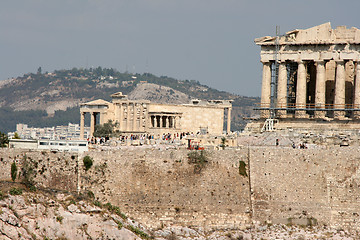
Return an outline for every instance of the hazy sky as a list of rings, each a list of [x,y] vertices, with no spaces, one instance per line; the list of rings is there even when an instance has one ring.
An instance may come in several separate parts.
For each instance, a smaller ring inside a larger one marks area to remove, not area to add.
[[[340,25],[360,28],[360,0],[250,0],[246,1],[240,0],[1,0],[0,15],[0,80],[20,76],[26,73],[35,72],[40,65],[44,72],[75,67],[112,67],[122,72],[127,71],[140,73],[149,72],[159,76],[163,75],[183,80],[197,80],[201,83],[219,89],[246,96],[260,96],[261,81],[260,47],[254,44],[254,38],[275,34],[276,25],[280,26],[281,33],[297,28],[307,28],[331,21],[333,28]]]

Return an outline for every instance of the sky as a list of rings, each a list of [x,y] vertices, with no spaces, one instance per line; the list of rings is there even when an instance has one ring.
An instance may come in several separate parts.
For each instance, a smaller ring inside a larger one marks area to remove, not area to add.
[[[142,73],[147,72],[160,76],[167,76],[182,80],[196,80],[201,83],[217,89],[244,96],[259,96],[261,89],[262,66],[260,62],[260,47],[254,44],[254,38],[270,35],[274,37],[277,24],[282,34],[293,29],[305,29],[330,21],[333,28],[343,25],[360,28],[359,0],[243,0],[60,0],[1,0],[0,17],[0,80],[21,76],[31,72],[35,73],[40,66],[45,71],[76,68],[97,67],[114,68],[121,72]]]

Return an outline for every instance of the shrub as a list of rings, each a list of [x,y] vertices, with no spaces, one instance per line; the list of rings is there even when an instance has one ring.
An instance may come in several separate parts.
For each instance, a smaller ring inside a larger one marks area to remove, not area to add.
[[[34,161],[33,163],[30,158],[29,160],[26,155],[24,155],[23,160],[22,169],[22,173],[23,177],[22,182],[23,183],[29,188],[32,188],[35,184],[34,180],[36,173],[34,165]]]
[[[118,229],[121,230],[123,226],[122,222],[119,221],[115,219],[112,220],[114,220],[117,225],[118,223]]]
[[[220,147],[224,150],[226,145],[226,139],[227,138],[223,137],[222,136],[221,141]]]
[[[12,195],[21,195],[22,193],[22,189],[15,188],[11,188],[13,189],[10,189],[9,193]]]
[[[192,151],[189,153],[188,154],[188,163],[190,164],[194,164],[194,173],[200,173],[203,168],[208,161],[207,154],[204,150],[201,150],[199,154],[199,151]]]
[[[247,174],[246,167],[246,163],[243,161],[239,161],[239,174],[242,176],[246,177],[248,176]]]
[[[14,161],[11,165],[11,176],[13,183],[16,179],[17,173],[17,167],[15,162]]]
[[[88,155],[84,157],[83,160],[83,161],[85,168],[86,171],[90,169],[93,164],[93,159],[89,156]]]
[[[96,200],[95,202],[94,200],[94,205],[98,207],[102,207],[102,206],[101,202]]]
[[[5,197],[2,191],[0,189],[0,200],[3,200]]]
[[[95,197],[94,193],[93,192],[89,190],[87,193],[87,194],[90,199],[94,199]]]
[[[61,216],[57,216],[56,219],[57,222],[62,223],[63,217]]]
[[[138,228],[131,225],[130,226],[129,224],[128,229],[131,231],[142,238],[147,239],[151,239],[151,237],[147,234],[143,232],[143,231]]]

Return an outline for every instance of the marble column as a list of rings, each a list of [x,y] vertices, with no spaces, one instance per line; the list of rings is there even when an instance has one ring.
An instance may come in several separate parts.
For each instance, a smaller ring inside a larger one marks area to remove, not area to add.
[[[154,117],[154,128],[157,128],[158,124],[158,120],[156,114]]]
[[[325,108],[326,88],[325,82],[326,80],[325,61],[321,60],[320,61],[316,61],[316,84],[315,89],[315,107],[318,108],[323,109]],[[325,111],[315,111],[315,117],[318,118],[324,118],[325,116]]]
[[[161,114],[159,119],[160,121],[160,128],[163,128],[163,117]]]
[[[96,113],[92,112],[90,114],[91,121],[90,122],[90,135],[93,136],[95,130],[96,120]]]
[[[307,76],[305,64],[303,61],[299,61],[298,64],[297,77],[296,96],[296,108],[301,109],[305,109],[306,107],[306,98],[307,94],[306,87],[307,82],[306,81],[306,76]],[[306,111],[304,110],[296,110],[295,115],[296,118],[302,118],[306,117]]]
[[[231,112],[232,108],[229,107],[228,109],[227,120],[227,134],[230,134],[231,126]]]
[[[279,65],[278,83],[277,88],[277,108],[284,108],[284,110],[278,110],[277,113],[278,117],[281,118],[285,118],[286,116],[286,109],[285,109],[287,106],[287,73],[286,64],[285,62],[281,62]]]
[[[131,127],[130,129],[130,105],[129,101],[126,105],[127,109],[127,116],[126,127],[126,131],[130,131]]]
[[[335,88],[335,92],[334,109],[344,109],[345,107],[345,64],[344,60],[339,60],[341,61],[336,61],[336,73]],[[334,111],[334,117],[340,119],[345,117],[345,111]]]
[[[360,60],[356,61],[356,66],[355,75],[356,73],[355,82],[354,99],[354,104],[353,108],[356,109],[360,109]],[[360,111],[354,111],[354,117],[358,119],[360,119]]]
[[[84,126],[85,116],[85,112],[81,112],[80,115],[81,115],[80,122],[80,140],[84,140]]]
[[[149,126],[149,110],[147,105],[144,106],[146,107],[145,114],[145,131],[147,131]]]
[[[137,121],[137,111],[136,104],[134,101],[133,106],[133,124],[132,129],[133,131],[137,131],[137,123],[136,125]]]
[[[139,130],[143,131],[145,129],[144,122],[143,122],[145,118],[144,109],[143,105],[144,104],[140,103],[140,107],[139,122]]]
[[[169,122],[170,121],[168,116],[166,116],[165,119],[165,127],[168,128],[169,128],[170,125]]]
[[[120,103],[120,107],[119,122],[120,125],[119,126],[120,131],[123,131],[124,129],[123,113],[124,111],[123,105],[124,104]]]
[[[269,108],[271,103],[271,63],[269,62],[262,62],[263,64],[262,81],[261,100],[261,108]],[[269,118],[270,116],[270,111],[268,110],[261,110],[261,118]]]

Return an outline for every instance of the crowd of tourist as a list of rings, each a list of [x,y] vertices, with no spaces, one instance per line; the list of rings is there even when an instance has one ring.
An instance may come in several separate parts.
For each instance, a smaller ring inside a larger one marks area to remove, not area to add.
[[[165,141],[169,143],[174,143],[174,141],[181,140],[186,137],[194,137],[199,134],[201,134],[199,132],[195,134],[191,132],[184,132],[180,133],[173,133],[175,134],[168,133],[153,135],[155,134],[140,134],[120,135],[121,136],[115,138],[117,142],[118,141],[121,141],[119,142],[124,143],[130,141],[138,140],[142,143],[144,143],[146,139],[147,140],[160,140]],[[107,136],[103,137],[92,137],[87,139],[87,140],[89,144],[93,144],[100,145],[105,143],[111,139]]]

